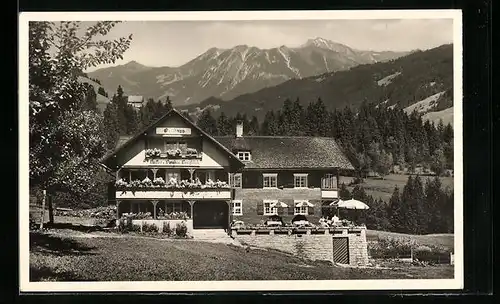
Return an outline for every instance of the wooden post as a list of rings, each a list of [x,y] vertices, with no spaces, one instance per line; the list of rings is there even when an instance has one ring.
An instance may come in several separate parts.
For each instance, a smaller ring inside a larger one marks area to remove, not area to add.
[[[191,200],[188,201],[188,202],[190,205],[190,218],[193,219],[194,213],[193,214],[194,209],[194,205],[195,201]]]
[[[228,206],[228,216],[227,229],[227,233],[230,234],[230,229],[232,221],[232,213],[231,204],[231,200],[227,200],[226,202]]]
[[[116,219],[118,220],[120,219],[119,212],[119,206],[121,202],[122,201],[116,200]]]
[[[153,172],[153,179],[156,179],[156,175],[158,170],[157,168],[154,168],[150,170]]]
[[[40,229],[43,229],[44,220],[45,208],[46,192],[46,190],[43,190],[42,205],[41,218]]]
[[[155,220],[157,219],[156,212],[156,206],[158,202],[158,200],[154,200],[150,202],[153,204],[153,219]]]
[[[193,182],[193,175],[195,171],[195,169],[191,168],[188,169],[188,170],[190,174],[190,181]]]
[[[336,176],[337,182],[336,180],[337,184],[337,189],[341,188],[340,187],[340,182],[339,173],[339,169],[337,169],[336,172]]]

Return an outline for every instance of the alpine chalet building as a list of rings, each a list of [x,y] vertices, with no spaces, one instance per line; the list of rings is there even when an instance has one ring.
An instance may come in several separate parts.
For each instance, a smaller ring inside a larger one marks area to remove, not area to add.
[[[333,139],[321,137],[256,136],[244,136],[242,123],[237,123],[235,136],[210,136],[174,109],[134,136],[121,138],[114,152],[104,158],[103,163],[116,177],[116,182],[111,188],[110,201],[117,205],[117,216],[121,217],[125,213],[147,213],[149,217],[145,219],[155,223],[165,219],[171,219],[171,214],[185,214],[188,229],[204,229],[211,228],[228,229],[232,221],[240,220],[247,224],[259,224],[273,215],[280,215],[284,222],[289,222],[297,215],[302,215],[315,224],[322,215],[322,208],[338,198],[339,177],[355,169]]]

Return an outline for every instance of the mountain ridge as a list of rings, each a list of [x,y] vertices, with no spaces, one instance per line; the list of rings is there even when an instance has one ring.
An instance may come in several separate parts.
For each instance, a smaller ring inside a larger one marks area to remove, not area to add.
[[[226,115],[233,116],[239,112],[262,119],[267,111],[280,109],[285,99],[294,100],[298,98],[303,106],[307,106],[311,102],[321,98],[329,109],[348,107],[356,108],[366,101],[371,102],[383,107],[406,109],[408,113],[415,109],[426,117],[434,121],[439,120],[441,113],[452,120],[452,111],[446,109],[453,108],[453,44],[447,44],[425,51],[417,51],[394,60],[372,64],[359,65],[348,70],[334,72],[298,79],[292,79],[275,86],[262,89],[256,92],[240,95],[230,100],[224,100],[214,97],[204,100],[200,104],[183,107],[195,115],[205,108],[213,108],[219,113],[223,110]],[[411,106],[420,103],[420,106]]]
[[[126,94],[163,99],[169,96],[175,106],[196,104],[211,96],[226,100],[230,100],[240,95],[255,92],[263,88],[274,86],[294,78],[303,78],[328,72],[346,70],[358,65],[385,61],[404,56],[409,52],[394,52],[388,51],[380,52],[355,50],[345,45],[321,38],[310,39],[304,44],[298,47],[283,46],[267,49],[261,49],[254,46],[240,45],[227,49],[213,47],[184,64],[178,67],[149,67],[134,61],[129,62],[123,65],[100,69],[87,73],[90,77],[99,79],[107,91],[112,94],[120,84]]]

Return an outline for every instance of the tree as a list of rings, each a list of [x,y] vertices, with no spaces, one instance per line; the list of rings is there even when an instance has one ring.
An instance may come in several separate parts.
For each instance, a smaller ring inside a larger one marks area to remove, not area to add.
[[[231,122],[223,111],[217,119],[217,123],[218,135],[224,136],[233,134],[234,132]]]
[[[98,90],[98,94],[104,96],[108,97],[107,96],[107,94],[103,87],[99,87]]]
[[[93,86],[89,85],[88,84],[87,88],[83,104],[82,105],[82,110],[92,111],[96,112],[97,110],[97,97],[94,89]]]
[[[108,103],[103,114],[103,119],[104,127],[103,134],[106,145],[107,150],[110,151],[114,149],[118,140],[120,133],[117,116],[117,106],[112,103]]]
[[[272,110],[267,112],[264,118],[264,120],[262,124],[262,134],[264,135],[273,136],[280,135],[279,116],[280,115],[275,115],[274,110],[273,112]]]
[[[431,170],[436,173],[437,177],[438,176],[442,175],[445,169],[446,163],[446,158],[442,149],[438,149],[434,151],[434,152],[431,159]]]
[[[391,153],[388,153],[384,150],[382,150],[379,157],[378,161],[376,165],[376,170],[380,175],[383,179],[386,175],[388,175],[392,167],[393,163],[393,158]]]
[[[201,114],[196,124],[199,127],[206,132],[211,135],[217,135],[218,132],[217,127],[217,122],[213,116],[212,117],[210,109],[205,109]]]
[[[406,227],[405,218],[405,211],[406,211],[402,202],[400,192],[398,187],[395,187],[392,195],[389,201],[389,210],[390,226],[392,231],[397,232],[404,232]]]
[[[122,59],[122,54],[128,49],[132,37],[109,40],[102,39],[118,22],[98,22],[88,27],[83,31],[83,35],[79,36],[80,22],[29,22],[29,101],[30,115],[29,119],[30,145],[30,186],[45,189],[51,195],[58,190],[76,194],[87,193],[92,186],[94,177],[97,170],[95,164],[105,151],[104,140],[102,140],[102,120],[96,112],[82,110],[82,105],[85,101],[86,86],[79,82],[78,78],[87,68],[106,63],[113,63],[118,59]]]
[[[347,188],[347,186],[343,183],[342,183],[339,190],[339,194],[338,194],[340,199],[345,200],[351,199],[352,197],[350,192]]]
[[[248,128],[247,134],[250,135],[258,135],[259,133],[259,124],[258,120],[256,116],[252,116],[252,118],[249,123]]]

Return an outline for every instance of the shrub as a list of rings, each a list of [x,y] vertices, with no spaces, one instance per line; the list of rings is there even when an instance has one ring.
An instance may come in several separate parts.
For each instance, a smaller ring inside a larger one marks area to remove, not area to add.
[[[170,236],[173,232],[170,226],[169,222],[164,222],[163,226],[162,233],[167,235]]]
[[[158,227],[154,224],[152,224],[144,223],[142,226],[142,232],[147,233],[155,233],[159,232],[159,231]]]
[[[187,224],[186,226],[185,222],[181,222],[176,225],[175,232],[176,236],[181,237],[186,237],[187,235]]]
[[[369,248],[370,254],[373,258],[391,258],[410,257],[411,255],[412,248],[415,248],[417,245],[416,241],[410,238],[398,237],[379,237],[376,242],[370,244]]]

